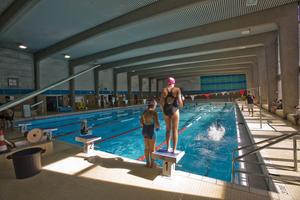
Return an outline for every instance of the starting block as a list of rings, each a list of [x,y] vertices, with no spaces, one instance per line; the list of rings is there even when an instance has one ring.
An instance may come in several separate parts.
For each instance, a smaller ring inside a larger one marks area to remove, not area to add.
[[[90,135],[86,135],[84,136],[79,136],[75,138],[76,141],[81,142],[84,144],[83,149],[84,153],[87,153],[88,154],[93,152],[94,148],[94,142],[102,139],[100,138],[102,137]]]
[[[19,127],[22,134],[26,133],[28,130],[28,126],[33,125],[30,123],[25,123],[21,124],[18,124],[18,128]]]
[[[43,130],[46,135],[48,140],[52,140],[53,138],[53,132],[59,130],[56,128],[52,128],[54,129],[43,129]]]
[[[166,149],[163,149],[156,151],[152,153],[152,157],[155,159],[159,159],[163,160],[163,164],[162,175],[171,177],[175,170],[175,164],[179,162],[182,157],[184,156],[185,152],[183,151],[178,151],[177,149],[176,153],[170,152],[169,153]]]

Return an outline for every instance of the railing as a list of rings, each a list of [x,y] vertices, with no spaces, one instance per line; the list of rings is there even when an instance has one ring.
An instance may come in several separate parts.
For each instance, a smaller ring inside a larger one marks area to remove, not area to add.
[[[84,74],[101,66],[102,65],[96,65],[94,66],[89,68],[81,71],[68,77],[54,83],[46,87],[36,90],[25,95],[17,99],[5,104],[0,106],[0,112],[7,109],[17,105],[38,95],[46,91],[56,87],[75,78],[80,76]]]
[[[286,134],[285,134],[278,136],[273,137],[256,143],[238,148],[234,149],[232,153],[232,183],[236,182],[235,181],[235,174],[238,173],[251,174],[255,176],[260,176],[268,178],[273,178],[277,176],[274,174],[265,175],[251,172],[236,170],[234,168],[235,162],[250,162],[248,161],[240,160],[245,157],[253,154],[256,153],[261,150],[278,143],[282,141],[293,137],[293,151],[294,165],[294,169],[296,172],[298,167],[297,158],[297,135],[300,135],[299,131],[294,133]],[[235,152],[244,149],[250,148],[251,147],[256,147],[256,148],[235,158]],[[259,147],[256,146],[259,144],[267,143],[268,141],[269,143]],[[264,163],[251,162],[256,164],[265,165]]]

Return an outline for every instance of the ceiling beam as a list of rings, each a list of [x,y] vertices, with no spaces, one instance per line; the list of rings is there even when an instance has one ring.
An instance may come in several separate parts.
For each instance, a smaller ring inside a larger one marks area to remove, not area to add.
[[[191,73],[185,74],[174,74],[172,77],[176,78],[174,79],[186,77],[191,77],[203,75],[208,75],[225,74],[232,74],[241,73],[249,70],[250,69],[246,67],[242,67],[240,68],[232,69],[227,71],[217,70],[201,70],[195,71]],[[170,76],[164,75],[159,75],[155,76],[150,76],[152,77],[146,76],[141,76],[141,78],[161,79],[166,79]]]
[[[261,12],[252,13],[251,15],[246,15],[216,22],[187,29],[182,30],[159,36],[135,42],[121,46],[109,49],[75,59],[71,61],[71,65],[75,66],[87,63],[95,60],[100,59],[132,50],[142,48],[158,45],[194,38],[210,35],[219,34],[222,32],[226,32],[234,30],[242,30],[246,28],[249,28],[260,25],[273,24],[280,20],[280,17],[285,17],[277,14],[280,13],[284,13],[288,12],[291,7],[290,5],[287,5],[276,8],[265,10]]]
[[[182,59],[178,59],[167,61],[152,63],[140,65],[132,66],[128,71],[128,68],[124,68],[118,69],[115,70],[116,73],[128,72],[139,73],[146,73],[156,71],[162,71],[170,69],[175,69],[186,68],[192,67],[196,65],[200,66],[221,64],[226,63],[230,64],[231,63],[244,62],[248,61],[257,62],[256,55],[248,55],[250,56],[231,57],[227,57],[219,59],[215,59],[205,60],[202,59],[203,56],[195,57],[191,57]]]
[[[158,69],[142,70],[141,71],[131,72],[132,75],[145,74],[158,73],[169,72],[186,71],[193,70],[196,68],[208,67],[223,66],[227,66],[243,64],[247,64],[251,63],[255,64],[257,63],[257,59],[256,58],[250,59],[252,58],[247,59],[246,58],[242,59],[232,59],[229,61],[223,60],[208,62],[201,63],[187,64],[180,65],[169,67],[162,68]]]
[[[253,47],[255,48],[239,49],[235,50],[216,53],[207,54],[203,55],[191,56],[180,58],[174,58],[172,60],[172,56],[176,56],[178,54],[171,55],[170,54],[171,58],[167,59],[167,57],[162,61],[156,62],[161,64],[162,65],[166,62],[181,62],[185,60],[186,59],[188,60],[197,59],[205,61],[222,59],[231,58],[245,57],[252,56],[256,56],[258,50],[264,47]],[[121,72],[126,69],[127,71],[138,70],[133,68],[143,61],[138,57],[134,58],[126,59],[114,62],[107,64],[111,67],[115,67],[117,71]],[[144,62],[146,62],[146,64],[152,64],[151,59],[145,59]],[[153,57],[154,60],[160,58],[154,57]],[[118,67],[123,66],[120,68]],[[142,66],[145,67],[147,66]]]
[[[15,0],[0,16],[0,33],[2,33],[9,29],[12,25],[13,25],[22,17],[39,2],[41,1],[39,0]]]
[[[139,75],[143,77],[152,77],[150,78],[157,76],[168,76],[166,77],[174,76],[180,74],[193,74],[194,72],[201,71],[221,71],[225,72],[229,70],[233,70],[243,68],[248,68],[253,67],[254,64],[252,63],[240,63],[242,64],[228,65],[221,65],[205,67],[196,67],[193,69],[192,69],[185,71],[186,70],[172,71],[173,70],[166,72],[156,72],[145,74],[133,74],[135,75]]]
[[[132,11],[128,13],[103,23],[79,33],[72,36],[66,39],[46,48],[36,52],[36,57],[40,60],[63,50],[79,43],[83,41],[100,35],[105,33],[122,27],[134,23],[153,17],[162,13],[168,12],[179,9],[186,6],[199,2],[204,0],[173,0],[171,4],[169,0],[160,0]]]
[[[277,31],[269,32],[261,34],[253,35],[252,36],[226,40],[215,42],[204,44],[196,45],[188,47],[181,48],[165,51],[155,53],[136,57],[103,64],[98,70],[103,70],[118,66],[119,65],[123,65],[129,63],[138,62],[146,60],[154,59],[158,58],[167,57],[171,58],[172,56],[185,55],[189,56],[194,55],[204,55],[221,52],[239,50],[245,50],[250,48],[261,47],[268,43],[270,39],[274,39],[274,37],[277,37]],[[72,63],[69,64],[72,65]]]

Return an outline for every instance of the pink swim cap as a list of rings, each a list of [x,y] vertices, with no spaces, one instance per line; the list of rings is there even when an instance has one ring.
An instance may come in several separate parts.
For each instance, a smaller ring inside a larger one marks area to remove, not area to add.
[[[175,79],[173,77],[169,77],[168,80],[168,85],[176,84],[175,83]]]

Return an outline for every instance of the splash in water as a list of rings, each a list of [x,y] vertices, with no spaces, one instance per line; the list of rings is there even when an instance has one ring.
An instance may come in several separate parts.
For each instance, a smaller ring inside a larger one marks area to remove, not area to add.
[[[225,133],[225,128],[221,125],[213,125],[209,127],[208,130],[208,138],[211,140],[215,141],[219,141],[224,137]]]

